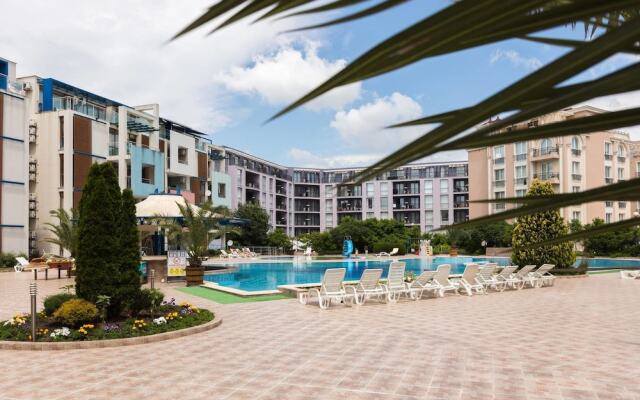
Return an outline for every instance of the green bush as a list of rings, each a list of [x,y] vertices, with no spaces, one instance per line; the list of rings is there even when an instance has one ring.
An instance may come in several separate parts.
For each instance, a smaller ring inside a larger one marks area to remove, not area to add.
[[[220,255],[221,254],[221,250],[217,249],[209,249],[208,252],[209,256],[214,257],[216,257]]]
[[[27,259],[29,258],[23,253],[17,254],[18,255],[11,253],[0,253],[0,268],[5,268],[14,267],[17,263],[16,257],[23,257]]]
[[[74,295],[69,293],[61,293],[52,295],[46,297],[44,301],[44,311],[47,316],[52,316],[59,307],[64,303],[69,300],[78,298]]]
[[[449,254],[450,250],[450,245],[445,243],[446,244],[441,244],[434,246],[433,247],[433,253],[436,254]]]
[[[158,308],[164,299],[164,294],[160,290],[156,289],[143,289],[129,302],[129,309],[133,315],[138,315],[143,312],[152,310]]]
[[[78,327],[85,323],[95,322],[99,315],[99,311],[95,305],[83,299],[72,299],[65,302],[54,312],[53,317],[61,323],[68,326],[74,327]]]
[[[405,241],[400,238],[391,236],[381,239],[373,244],[373,253],[387,252],[387,253],[391,252],[393,248],[399,248],[398,254],[402,255],[406,254],[406,250]]]

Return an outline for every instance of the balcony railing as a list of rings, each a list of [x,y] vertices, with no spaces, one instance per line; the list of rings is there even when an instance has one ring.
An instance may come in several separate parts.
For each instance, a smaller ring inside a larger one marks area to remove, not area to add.
[[[572,175],[572,179],[576,181],[581,181],[582,177],[582,175],[581,174],[577,174],[573,173]]]
[[[337,207],[337,212],[358,212],[362,211],[362,207],[354,206],[343,206],[341,207]]]
[[[550,172],[544,171],[534,175],[534,178],[537,178],[543,180],[552,180],[559,179],[559,173],[555,172]]]
[[[626,202],[618,202],[618,207],[622,209],[625,209],[626,207]]]
[[[581,149],[571,149],[572,154],[576,156],[582,155],[581,154]]]
[[[514,180],[514,184],[519,185],[526,185],[527,183],[527,179],[526,177],[522,177],[520,178],[515,178]]]
[[[259,184],[257,183],[251,182],[247,182],[246,184],[246,188],[249,189],[259,190]]]
[[[503,158],[505,157],[498,157],[500,158],[495,158],[494,160],[494,164],[504,164],[505,159]]]
[[[605,183],[608,184],[612,184],[614,181],[614,179],[612,178],[605,178]]]
[[[626,157],[624,156],[617,156],[617,161],[620,162],[624,162],[626,161]]]
[[[416,210],[420,209],[420,207],[419,203],[394,203],[393,206],[394,210]]]
[[[467,201],[463,201],[465,202],[454,202],[454,208],[468,208],[469,206],[469,202]]]
[[[150,184],[152,183],[152,179],[148,178],[143,178],[141,179],[142,183],[149,184]]]
[[[275,210],[281,210],[286,211],[286,205],[284,204],[276,204],[275,208],[277,209]]]
[[[469,190],[468,186],[454,186],[454,192],[461,193],[465,193],[469,191]]]
[[[516,154],[513,156],[515,161],[523,161],[527,160],[527,154],[525,153],[521,153],[523,154]]]
[[[537,149],[532,149],[532,155],[533,157],[554,156],[559,156],[559,150],[557,146],[553,146],[555,147],[545,147]]]
[[[72,110],[86,115],[92,118],[100,120],[106,121],[106,109],[95,106],[89,103],[83,102],[78,100],[71,97],[53,97],[53,106],[54,110]]]
[[[502,180],[497,180],[493,182],[494,187],[499,188],[503,187],[505,186],[505,182],[504,179]]]
[[[606,153],[604,154],[605,160],[612,160],[613,156],[614,155]]]

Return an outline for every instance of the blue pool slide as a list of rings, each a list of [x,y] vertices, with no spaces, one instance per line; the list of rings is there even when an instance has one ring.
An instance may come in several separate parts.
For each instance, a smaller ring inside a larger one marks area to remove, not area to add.
[[[350,256],[353,252],[353,244],[352,240],[344,240],[343,245],[343,250],[342,255],[345,257],[350,257]]]

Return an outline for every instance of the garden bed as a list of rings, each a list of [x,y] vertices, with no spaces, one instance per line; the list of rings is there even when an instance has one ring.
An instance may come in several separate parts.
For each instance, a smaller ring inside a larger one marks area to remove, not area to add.
[[[86,342],[98,341],[105,342],[117,340],[126,340],[125,344],[132,344],[150,342],[149,337],[164,335],[161,340],[181,336],[169,335],[175,332],[191,330],[206,325],[214,328],[214,315],[211,311],[198,308],[188,303],[177,304],[172,300],[165,302],[152,313],[140,314],[134,317],[124,318],[102,322],[91,321],[74,326],[66,326],[53,316],[49,316],[42,312],[37,315],[37,328],[36,341],[32,342],[31,331],[31,320],[29,315],[20,314],[9,320],[0,322],[0,344],[0,348],[17,348],[10,343],[17,342],[25,342],[33,345]],[[111,347],[102,344],[88,347]],[[48,346],[53,349],[66,346]],[[78,348],[87,346],[72,346],[66,348]],[[194,334],[203,330],[195,329]],[[47,346],[34,346],[39,349]],[[113,345],[124,345],[120,343]]]

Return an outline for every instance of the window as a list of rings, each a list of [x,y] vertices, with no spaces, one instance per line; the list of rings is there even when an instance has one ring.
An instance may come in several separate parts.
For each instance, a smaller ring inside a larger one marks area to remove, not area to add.
[[[625,157],[625,149],[623,145],[621,144],[618,145],[618,150],[617,155],[618,157],[623,158]]]
[[[440,179],[440,193],[448,193],[449,185],[449,180],[447,179]]]
[[[609,166],[605,166],[605,178],[611,178],[611,167]]]
[[[515,191],[516,198],[517,197],[524,197],[526,195],[527,191],[526,189],[519,189]]]
[[[618,180],[623,180],[625,179],[624,168],[619,167],[617,170],[617,176]]]
[[[367,183],[366,186],[366,193],[367,197],[373,197],[374,195],[374,184],[372,183]]]
[[[425,208],[428,209],[433,209],[433,196],[431,195],[426,195],[425,198]]]
[[[611,201],[606,201],[605,203],[605,207],[613,207],[613,202]]]
[[[449,205],[449,196],[445,194],[441,194],[443,195],[440,195],[440,208],[443,209],[448,209]]]
[[[605,216],[605,222],[607,223],[611,223],[612,221],[612,214],[610,213],[606,213]]]
[[[333,211],[333,200],[329,199],[325,200],[325,212],[330,213],[334,212]]]
[[[221,198],[226,198],[226,184],[224,183],[218,183],[218,197]]]
[[[549,151],[553,148],[553,144],[551,140],[547,138],[542,140],[541,145],[542,154],[548,154]]]
[[[242,203],[242,192],[243,192],[241,187],[237,187],[237,201],[238,203]]]
[[[381,197],[380,200],[380,209],[385,211],[388,210],[388,197]]]
[[[59,118],[59,149],[63,149],[64,147],[64,118],[65,117],[61,116]]]
[[[64,154],[59,154],[59,167],[60,165],[59,172],[59,185],[60,187],[64,187]]]
[[[581,212],[579,211],[573,211],[572,214],[572,220],[576,220],[580,221],[581,219]]]
[[[188,149],[184,147],[180,147],[179,145],[178,150],[178,163],[184,164],[188,164]]]
[[[527,143],[525,142],[518,142],[514,144],[514,153],[515,155],[519,155],[526,154],[527,152]]]
[[[366,215],[366,219],[374,219],[375,217],[375,213],[373,212],[367,212]]]
[[[242,181],[243,171],[239,169],[237,171],[237,182],[238,186],[240,186],[242,185]]]
[[[572,192],[575,193],[580,192],[580,186],[572,186]]]
[[[505,193],[504,191],[500,191],[498,192],[494,192],[494,198],[497,199],[501,199],[505,198]],[[495,209],[498,210],[503,210],[505,207],[505,203],[495,203]]]
[[[580,150],[580,145],[578,137],[574,136],[571,141],[571,146],[572,150]]]
[[[333,227],[333,215],[334,214],[329,213],[325,214],[325,222],[326,228],[330,228]]]
[[[427,194],[432,194],[433,192],[433,181],[431,180],[425,180],[424,183],[424,193]]]
[[[267,190],[266,185],[266,177],[264,176],[262,176],[262,190],[266,191]]]
[[[573,161],[572,164],[572,174],[577,175],[581,174],[580,173],[580,162]]]
[[[273,178],[269,178],[269,192],[272,193],[273,191]]]
[[[612,144],[608,142],[605,142],[605,155],[611,155],[612,153]]]
[[[504,169],[498,169],[494,170],[494,180],[497,182],[502,181],[506,180],[505,179]]]
[[[266,207],[267,202],[266,199],[266,193],[262,193],[261,198],[261,205],[264,207]]]
[[[153,165],[143,165],[142,168],[142,183],[149,184],[154,184],[155,168]]]
[[[428,225],[433,225],[433,219],[434,217],[433,212],[432,210],[428,210],[426,211],[425,212],[425,223]]]
[[[373,209],[373,207],[374,199],[372,198],[367,198],[367,207],[369,210]]]
[[[618,216],[618,221],[623,221],[625,218],[625,214],[623,213],[619,213]]]
[[[388,219],[389,217],[389,216],[388,212],[384,211],[380,213],[380,218],[383,219]]]
[[[527,175],[526,166],[516,166],[515,168],[516,178],[526,178]]]
[[[388,184],[387,182],[383,182],[381,183],[380,184],[380,195],[383,196],[388,196]]]
[[[272,210],[273,208],[273,194],[269,194],[269,209]]]
[[[328,197],[332,197],[333,195],[333,185],[325,185],[325,195]]]
[[[502,145],[500,146],[498,146],[494,147],[494,158],[495,160],[499,159],[504,158],[504,146]]]
[[[441,225],[448,225],[449,221],[449,210],[441,210],[440,214],[441,218]]]

